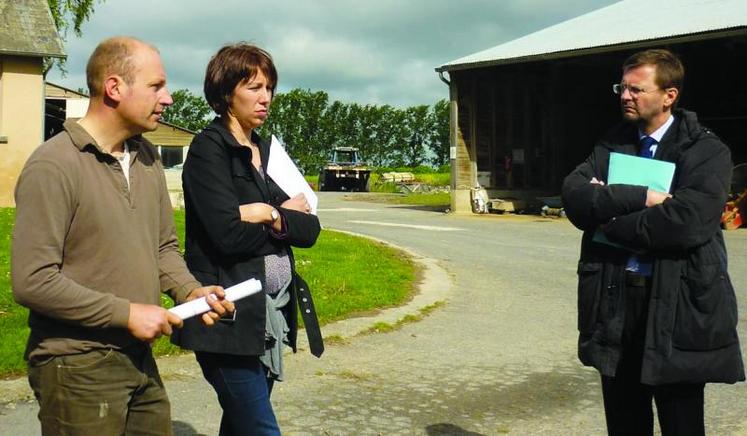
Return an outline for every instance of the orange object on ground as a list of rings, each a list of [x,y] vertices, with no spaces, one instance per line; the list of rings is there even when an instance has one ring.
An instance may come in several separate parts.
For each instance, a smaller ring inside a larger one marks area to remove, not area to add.
[[[747,189],[734,200],[726,203],[722,216],[721,221],[723,228],[727,230],[733,230],[742,226],[744,222],[743,219],[743,214],[746,209],[747,211]]]

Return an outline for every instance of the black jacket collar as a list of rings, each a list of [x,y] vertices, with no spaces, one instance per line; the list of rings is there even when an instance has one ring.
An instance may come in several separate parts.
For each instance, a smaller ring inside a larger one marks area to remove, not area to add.
[[[250,149],[240,144],[229,130],[225,126],[221,117],[217,117],[204,129],[218,133],[225,144],[235,149],[243,161],[241,164],[249,168],[251,171],[256,183],[265,197],[269,197],[269,192],[267,186],[266,180],[268,176],[267,172],[270,150],[270,142],[262,139],[255,131],[252,131],[252,141],[258,145],[260,150],[260,159],[262,167],[264,173],[264,177],[261,176],[251,163],[252,154]]]
[[[673,111],[675,120],[663,137],[656,155],[657,159],[672,161],[684,150],[692,146],[707,130],[700,125],[696,113],[678,108]],[[638,129],[636,125],[628,122],[621,122],[610,130],[606,136],[607,140],[603,141],[602,145],[613,151],[621,146],[637,151],[638,135]]]

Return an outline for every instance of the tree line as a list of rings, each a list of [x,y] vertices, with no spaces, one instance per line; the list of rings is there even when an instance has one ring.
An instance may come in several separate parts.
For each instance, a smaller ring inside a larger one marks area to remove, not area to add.
[[[448,102],[442,99],[431,106],[421,105],[401,109],[386,105],[362,105],[355,103],[330,102],[326,92],[300,89],[294,89],[289,92],[275,95],[267,122],[261,128],[259,133],[267,138],[272,133],[285,144],[290,155],[296,159],[305,171],[312,172],[318,170],[326,160],[333,148],[339,146],[351,146],[359,149],[363,158],[375,166],[404,166],[415,167],[422,165],[443,166],[449,162],[449,117]],[[164,121],[195,131],[201,130],[212,118],[212,111],[203,97],[194,95],[187,88],[173,92],[174,103],[164,114]],[[47,0],[54,23],[64,42],[70,29],[77,36],[81,36],[81,27],[94,13],[95,0]],[[45,75],[55,64],[65,76],[64,61],[47,58],[45,62]]]
[[[331,153],[333,147],[344,146],[356,147],[364,160],[375,166],[404,166],[415,167],[421,165],[443,166],[449,162],[449,113],[447,100],[441,100],[432,105],[418,105],[401,109],[386,105],[362,105],[355,103],[330,102],[327,92],[298,89],[294,89],[286,93],[279,93],[274,96],[267,121],[259,130],[259,135],[269,138],[272,133],[285,145],[288,152],[308,174],[319,170]],[[171,93],[175,103],[164,112],[164,121],[196,131],[204,127],[210,120],[212,112],[203,98],[183,89]]]

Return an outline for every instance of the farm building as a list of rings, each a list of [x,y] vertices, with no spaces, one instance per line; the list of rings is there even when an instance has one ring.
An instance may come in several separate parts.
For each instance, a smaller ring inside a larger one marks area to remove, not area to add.
[[[747,133],[743,127],[747,116],[747,92],[742,69],[747,59],[747,2],[739,0],[664,0],[656,2],[641,0],[624,0],[498,46],[447,63],[435,69],[449,86],[451,107],[452,210],[463,213],[472,210],[472,194],[475,187],[485,187],[490,198],[508,197],[528,199],[559,194],[562,179],[588,155],[597,139],[620,119],[618,97],[612,93],[612,84],[620,82],[622,61],[633,52],[648,48],[667,48],[678,54],[685,64],[686,76],[679,106],[696,111],[702,123],[715,131],[731,147],[734,164],[747,161]]]
[[[0,0],[0,156],[0,206],[10,206],[14,205],[13,192],[17,179],[25,162],[36,147],[44,140],[44,58],[64,58],[65,54],[50,12],[46,0]]]

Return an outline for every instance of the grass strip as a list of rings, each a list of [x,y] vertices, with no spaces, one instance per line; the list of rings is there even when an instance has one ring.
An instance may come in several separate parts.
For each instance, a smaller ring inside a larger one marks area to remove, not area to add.
[[[417,269],[411,259],[401,252],[383,244],[358,237],[329,230],[323,230],[315,246],[308,249],[295,249],[296,266],[311,288],[321,325],[340,319],[365,313],[381,308],[402,304],[412,297]],[[13,301],[10,279],[10,244],[15,212],[13,208],[0,208],[0,377],[24,373],[26,366],[22,355],[29,332],[27,325],[28,310]],[[170,344],[167,338],[161,338],[154,343],[155,355],[174,354],[182,351]],[[175,223],[182,250],[184,238],[184,211],[176,210]],[[172,300],[163,294],[161,301],[165,307],[172,307]]]
[[[404,325],[420,321],[435,310],[445,305],[445,301],[437,301],[419,309],[417,314],[408,314],[398,320],[393,324],[385,322],[377,322],[367,329],[358,334],[360,335],[379,333],[385,333],[401,329]]]

